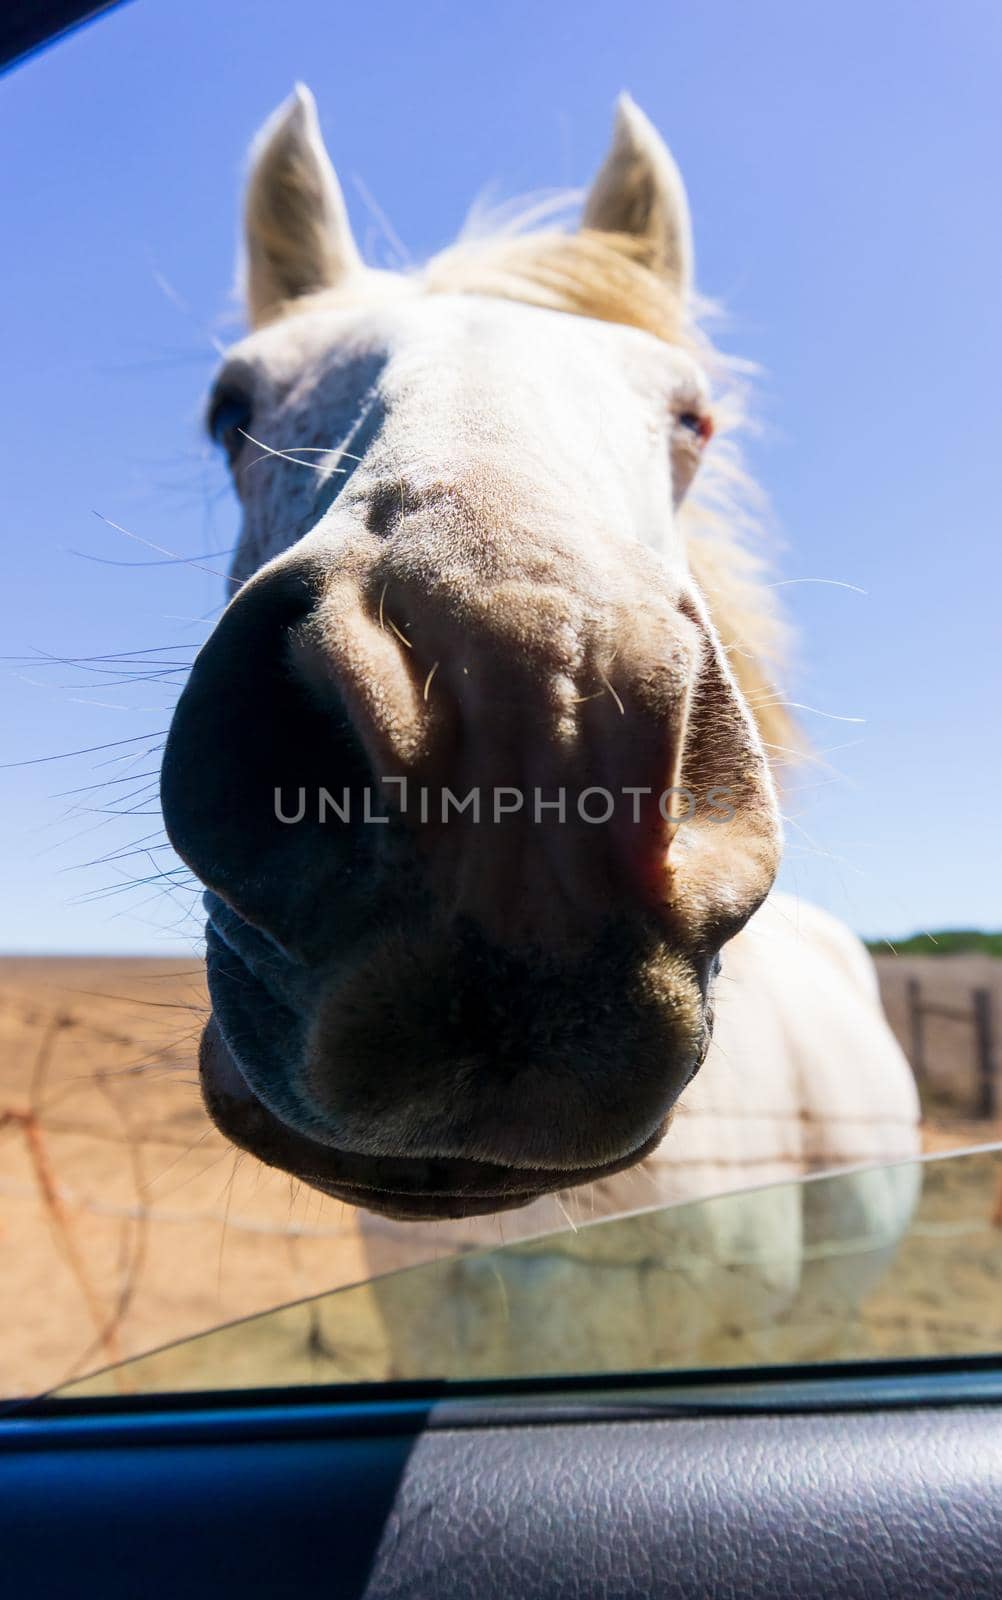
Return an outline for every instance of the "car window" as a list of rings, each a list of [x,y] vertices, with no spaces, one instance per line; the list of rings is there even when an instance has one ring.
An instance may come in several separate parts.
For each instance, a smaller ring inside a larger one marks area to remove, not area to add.
[[[996,859],[998,315],[995,132],[1000,20],[975,3],[908,20],[851,0],[834,11],[779,6],[768,29],[736,0],[690,15],[646,2],[610,31],[607,7],[385,3],[339,23],[323,0],[131,0],[24,60],[1,83],[4,345],[3,582],[0,586],[0,1274],[12,1312],[0,1328],[0,1399],[56,1392],[675,1368],[999,1350],[997,1153],[1002,1131],[1002,889]]]
[[[826,1362],[988,1354],[1002,1345],[1002,1146],[979,1151],[764,1188],[597,1223],[494,1250],[475,1250],[293,1304],[101,1372],[62,1390],[68,1396],[421,1379],[488,1379],[710,1368],[751,1368]]]

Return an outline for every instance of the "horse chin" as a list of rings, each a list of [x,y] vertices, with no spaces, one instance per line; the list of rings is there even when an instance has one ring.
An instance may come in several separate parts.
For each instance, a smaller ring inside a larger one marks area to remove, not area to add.
[[[571,1171],[522,1168],[484,1161],[448,1158],[368,1157],[316,1140],[287,1124],[253,1092],[231,1052],[213,1015],[202,1033],[199,1058],[200,1082],[207,1111],[219,1131],[236,1146],[326,1195],[391,1219],[408,1221],[457,1219],[521,1208],[546,1194],[613,1175],[645,1158],[664,1138],[670,1115],[636,1148],[610,1162]]]

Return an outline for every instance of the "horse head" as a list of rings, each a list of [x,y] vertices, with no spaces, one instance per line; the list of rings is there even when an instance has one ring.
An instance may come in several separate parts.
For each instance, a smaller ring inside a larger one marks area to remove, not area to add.
[[[692,311],[690,223],[684,189],[669,152],[641,112],[624,97],[609,154],[585,202],[581,230],[462,241],[421,271],[395,275],[363,265],[308,93],[300,89],[266,126],[254,150],[246,202],[246,293],[251,333],[228,353],[209,402],[209,430],[227,451],[245,519],[233,571],[237,591],[198,658],[174,714],[161,780],[170,839],[206,888],[210,1018],[200,1067],[209,1112],[234,1142],[325,1191],[392,1216],[453,1216],[503,1209],[633,1164],[661,1140],[673,1106],[706,1052],[718,953],[764,899],[776,872],[781,836],[769,767],[732,637],[723,634],[686,531],[684,503],[714,429],[708,382]]]

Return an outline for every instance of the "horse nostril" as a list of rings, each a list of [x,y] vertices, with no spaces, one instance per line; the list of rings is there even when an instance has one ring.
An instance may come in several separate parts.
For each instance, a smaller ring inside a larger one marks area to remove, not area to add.
[[[364,847],[352,831],[323,826],[318,817],[316,796],[369,782],[369,770],[346,717],[333,703],[320,707],[289,666],[290,634],[313,611],[322,587],[322,575],[301,561],[248,585],[229,607],[197,659],[173,716],[161,770],[161,800],[170,842],[202,882],[250,922],[266,930],[295,952],[328,924],[332,877],[344,872],[347,854]]]
[[[381,587],[377,597],[366,593],[353,573],[329,583],[322,601],[290,634],[290,667],[322,708],[335,703],[347,715],[374,771],[398,779],[414,769],[428,756],[434,733],[442,719],[443,695],[430,693],[439,663],[418,659],[418,653],[386,603],[386,584]]]

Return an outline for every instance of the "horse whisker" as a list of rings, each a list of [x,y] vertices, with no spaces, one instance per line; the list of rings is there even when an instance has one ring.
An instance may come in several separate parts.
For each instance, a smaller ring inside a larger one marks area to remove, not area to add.
[[[189,558],[185,558],[124,528],[95,509],[94,514],[101,520],[116,531],[142,545],[172,559],[239,586],[238,580]]]
[[[802,584],[815,584],[843,588],[868,598],[868,591],[855,584],[845,581],[819,577],[802,577],[776,581],[764,586],[771,589]]]
[[[400,629],[391,618],[387,618],[386,620],[390,628],[404,645],[409,649],[413,648],[411,641],[408,640]]]
[[[621,715],[625,716],[625,707],[619,695],[603,672],[599,671],[599,676],[605,688],[611,696]]]
[[[251,435],[244,429],[236,430],[252,444],[264,451],[266,456],[285,460],[327,477],[332,473],[345,473],[346,469],[335,467],[321,466],[299,461],[295,455],[287,451],[274,448]],[[242,471],[257,463],[252,461]]]

